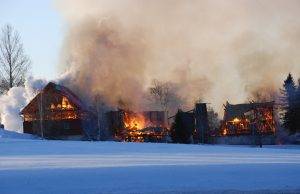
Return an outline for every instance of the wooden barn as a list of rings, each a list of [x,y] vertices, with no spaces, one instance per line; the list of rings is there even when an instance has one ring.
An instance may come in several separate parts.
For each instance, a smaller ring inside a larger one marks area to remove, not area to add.
[[[52,139],[65,139],[78,137],[78,138],[86,136],[86,128],[88,128],[90,118],[89,113],[87,109],[79,98],[72,92],[67,88],[63,86],[50,82],[45,86],[21,112],[21,116],[24,118],[23,127],[24,133],[35,134],[45,138]]]
[[[227,103],[225,106],[223,123],[222,121],[220,134],[223,136],[251,135],[274,135],[276,131],[274,115],[273,110],[274,112],[274,102],[253,103],[241,104],[237,104],[235,105]]]

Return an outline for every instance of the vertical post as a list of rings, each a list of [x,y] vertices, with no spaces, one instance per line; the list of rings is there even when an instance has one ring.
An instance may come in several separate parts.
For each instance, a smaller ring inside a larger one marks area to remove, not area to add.
[[[195,106],[195,113],[196,127],[197,141],[199,141],[199,143],[207,143],[207,132],[209,127],[208,124],[207,110],[206,103],[197,103]]]
[[[40,95],[41,93],[40,102],[40,112],[39,110],[40,114],[40,123],[41,137],[44,138],[43,129],[43,91],[41,91]]]
[[[101,111],[100,106],[101,101],[100,96],[97,95],[96,98],[96,103],[97,119],[98,131],[98,135],[97,139],[100,140],[101,136],[101,129],[102,125],[101,127],[102,116],[103,116]]]

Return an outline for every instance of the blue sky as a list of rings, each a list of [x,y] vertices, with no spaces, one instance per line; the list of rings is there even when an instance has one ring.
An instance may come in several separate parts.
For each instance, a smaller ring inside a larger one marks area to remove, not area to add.
[[[0,24],[1,28],[4,24],[8,23],[14,26],[20,33],[26,53],[31,57],[32,63],[32,67],[31,74],[37,77],[41,77],[51,79],[57,76],[57,67],[63,36],[63,28],[62,19],[56,9],[53,0],[0,0]]]

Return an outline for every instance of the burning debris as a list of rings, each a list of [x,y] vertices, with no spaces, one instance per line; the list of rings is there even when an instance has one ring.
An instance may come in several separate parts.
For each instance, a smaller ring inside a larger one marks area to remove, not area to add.
[[[108,123],[108,127],[114,137],[119,140],[132,141],[138,142],[151,141],[160,142],[164,140],[168,134],[168,129],[166,112],[162,111],[147,111],[140,113],[136,113],[131,111],[125,110],[119,110],[117,111],[113,111],[107,112]]]
[[[274,112],[274,102],[254,103],[233,105],[228,103],[225,106],[224,119],[221,125],[220,135],[225,136],[251,135],[274,135],[276,131],[274,115],[273,110]]]

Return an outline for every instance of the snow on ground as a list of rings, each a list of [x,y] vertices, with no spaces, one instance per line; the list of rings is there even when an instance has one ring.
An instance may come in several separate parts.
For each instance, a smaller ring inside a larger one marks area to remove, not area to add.
[[[36,137],[30,134],[20,133],[13,131],[2,129],[0,127],[0,142],[2,139],[2,141],[7,138],[12,139],[36,139]]]
[[[168,194],[175,193],[300,193],[300,146],[269,146],[262,149],[255,147],[208,145],[190,145],[168,144],[99,142],[63,141],[31,140],[8,140],[4,141],[0,141],[0,193],[6,194],[15,193],[35,194],[44,193],[96,194],[105,193],[164,193]]]

